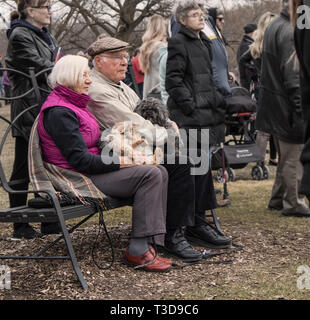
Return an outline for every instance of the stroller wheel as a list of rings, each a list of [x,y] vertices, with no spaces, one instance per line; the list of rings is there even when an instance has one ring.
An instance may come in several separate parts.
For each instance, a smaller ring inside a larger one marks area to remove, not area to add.
[[[216,176],[216,181],[219,183],[224,183],[226,180],[226,183],[229,179],[229,175],[226,169],[223,176],[223,169],[221,168],[219,169],[218,170]]]
[[[264,176],[263,169],[259,166],[257,165],[252,168],[251,176],[252,174],[252,179],[255,180],[262,180]]]
[[[227,169],[228,175],[228,181],[233,182],[236,180],[236,176],[235,172],[232,168],[228,167]]]
[[[268,179],[269,179],[270,172],[268,166],[264,165],[261,166],[261,167],[263,171],[263,179],[267,180]]]

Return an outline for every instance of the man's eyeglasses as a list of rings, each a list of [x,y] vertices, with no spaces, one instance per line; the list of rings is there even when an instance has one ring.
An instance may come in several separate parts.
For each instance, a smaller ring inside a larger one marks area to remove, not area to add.
[[[51,11],[52,7],[53,6],[49,5],[47,6],[31,6],[31,8],[44,9],[48,9],[46,10]]]
[[[216,19],[221,22],[224,20],[224,17],[221,17]]]
[[[195,13],[191,15],[188,15],[188,17],[195,18],[195,19],[200,18],[198,19],[203,18],[204,18],[204,14],[199,13]]]
[[[127,54],[128,55],[104,55],[104,54],[100,56],[105,57],[118,60],[121,61],[124,59],[128,62],[130,58],[131,57]]]

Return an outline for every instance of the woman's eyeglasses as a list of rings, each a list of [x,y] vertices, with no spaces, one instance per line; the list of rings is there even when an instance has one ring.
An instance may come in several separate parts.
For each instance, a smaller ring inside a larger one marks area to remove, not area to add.
[[[31,8],[43,9],[47,9],[47,11],[51,11],[52,7],[51,5],[46,5],[48,6],[31,6]]]
[[[204,18],[204,14],[197,13],[193,13],[195,14],[189,15],[187,16],[195,19],[200,18],[198,19]]]
[[[221,17],[216,19],[221,22],[224,20],[224,17]]]

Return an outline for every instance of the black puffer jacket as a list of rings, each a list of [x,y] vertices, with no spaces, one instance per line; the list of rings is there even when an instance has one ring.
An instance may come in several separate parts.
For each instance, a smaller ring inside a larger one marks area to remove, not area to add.
[[[14,20],[11,25],[11,29],[9,29],[7,34],[9,39],[7,52],[5,60],[6,67],[16,69],[25,73],[29,74],[29,67],[34,67],[36,73],[47,68],[53,67],[55,63],[57,47],[56,41],[47,31],[40,33],[40,29],[34,27],[23,20]],[[28,91],[32,88],[31,82],[26,78],[16,73],[8,72],[9,78],[12,84],[12,96],[18,96]],[[31,128],[35,119],[39,112],[39,107],[31,112],[26,112],[15,125],[28,137],[30,134]],[[33,105],[37,102],[33,93],[24,98],[12,102],[11,111],[11,119],[13,119],[20,113],[28,107]],[[46,79],[47,75],[45,73],[37,79],[39,87],[46,90],[49,90]],[[16,128],[13,132],[13,136],[23,136]],[[41,91],[43,103],[48,94]]]
[[[303,143],[304,125],[301,103],[299,75],[298,71],[294,66],[294,59],[291,58],[294,51],[294,31],[289,20],[289,14],[283,10],[279,16],[273,20],[265,32],[262,59],[262,64],[261,85],[259,99],[259,105],[257,113],[256,124],[257,129],[274,135],[285,141],[293,143]]]
[[[168,54],[166,74],[166,89],[169,95],[167,104],[171,119],[177,123],[180,128],[212,128],[214,133],[218,128],[222,131],[225,118],[226,104],[225,100],[222,95],[218,92],[212,75],[212,67],[211,63],[212,55],[209,41],[202,31],[200,34],[200,39],[188,29],[182,25],[177,35],[168,40]],[[215,144],[220,141],[214,141]]]

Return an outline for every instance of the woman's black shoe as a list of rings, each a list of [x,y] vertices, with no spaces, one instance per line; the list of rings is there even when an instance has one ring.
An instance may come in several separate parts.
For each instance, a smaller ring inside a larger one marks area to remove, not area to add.
[[[41,233],[44,235],[54,234],[58,234],[62,232],[61,231],[60,224],[58,222],[55,222],[51,223],[41,223]]]
[[[32,239],[37,238],[42,236],[41,234],[36,231],[27,223],[15,223],[14,226],[13,236],[12,236],[11,240],[19,240],[23,238],[26,239]]]
[[[278,164],[278,162],[270,159],[269,161],[269,165],[273,166],[277,166]]]
[[[194,249],[193,249],[184,236],[182,230],[180,229],[176,229],[172,231],[168,231],[165,238],[165,246],[163,247],[164,251],[184,261],[189,262],[193,262],[198,261],[202,259],[202,254],[201,252]]]

